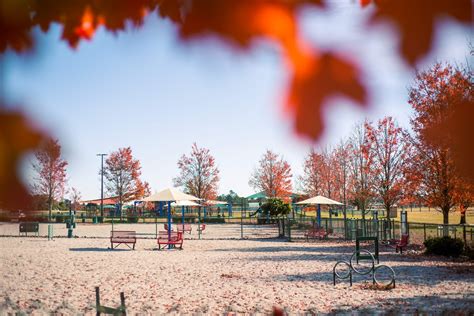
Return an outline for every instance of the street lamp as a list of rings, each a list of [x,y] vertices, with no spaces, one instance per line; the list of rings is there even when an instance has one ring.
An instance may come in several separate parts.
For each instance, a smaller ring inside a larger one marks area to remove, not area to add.
[[[101,153],[96,155],[101,157],[101,198],[100,211],[101,217],[103,220],[103,174],[104,176],[103,168],[104,156],[107,156],[107,154],[105,154]]]

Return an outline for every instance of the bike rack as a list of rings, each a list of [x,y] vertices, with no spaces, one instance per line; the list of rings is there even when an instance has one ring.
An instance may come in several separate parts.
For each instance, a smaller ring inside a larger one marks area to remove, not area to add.
[[[349,278],[350,286],[352,286],[352,277],[353,273],[361,275],[367,275],[371,274],[373,283],[374,284],[395,288],[395,274],[394,270],[390,267],[386,265],[375,265],[375,259],[372,253],[366,250],[356,250],[352,255],[349,261],[337,261],[333,268],[333,285],[336,285],[336,279],[343,280]],[[369,267],[366,271],[359,269],[355,268],[353,264],[354,260],[358,263],[362,258],[366,259],[366,258],[370,259],[371,263]],[[390,283],[384,283],[377,279],[377,270],[380,274],[382,269],[387,269],[390,276]],[[339,273],[336,269],[338,265],[343,265],[347,266],[347,273],[343,274]],[[361,251],[369,255],[362,257],[360,255]]]

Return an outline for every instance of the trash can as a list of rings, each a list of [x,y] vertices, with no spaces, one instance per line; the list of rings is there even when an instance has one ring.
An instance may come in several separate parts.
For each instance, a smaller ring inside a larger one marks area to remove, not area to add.
[[[97,216],[94,216],[93,219],[93,224],[97,224]]]

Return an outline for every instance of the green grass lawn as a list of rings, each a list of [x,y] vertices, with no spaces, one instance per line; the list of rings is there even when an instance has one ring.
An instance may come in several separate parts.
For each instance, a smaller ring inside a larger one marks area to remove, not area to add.
[[[435,224],[442,224],[443,220],[442,213],[432,209],[428,211],[428,208],[422,208],[421,211],[417,208],[412,210],[414,211],[407,210],[408,222],[413,222]],[[460,212],[454,211],[449,214],[449,224],[460,224]],[[467,224],[474,224],[474,210],[471,209],[467,211],[466,220]],[[351,211],[347,211],[348,218],[359,219],[363,217],[359,214],[354,214],[353,217]],[[328,218],[330,214],[326,211],[321,211],[321,216],[324,218]],[[307,212],[305,216],[315,216],[315,212]],[[370,213],[366,215],[366,219],[372,218],[372,214]],[[401,209],[398,213],[398,217],[394,219],[399,221]],[[332,217],[335,218],[342,218],[341,211],[338,217]]]

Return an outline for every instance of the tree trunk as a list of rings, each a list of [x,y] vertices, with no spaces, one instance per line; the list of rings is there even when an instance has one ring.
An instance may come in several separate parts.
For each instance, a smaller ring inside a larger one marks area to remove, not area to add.
[[[392,232],[390,212],[390,206],[386,206],[386,227],[384,224],[384,239],[391,239],[392,237],[391,232]],[[388,230],[388,235],[387,233]]]
[[[449,209],[444,209],[442,210],[443,216],[443,223],[444,225],[448,225],[449,223]]]
[[[449,222],[449,209],[444,209],[442,210],[443,216],[443,236],[449,236],[449,232],[447,224],[448,226]]]
[[[48,221],[51,222],[52,214],[52,197],[49,197],[48,200]]]
[[[460,215],[460,224],[463,225],[461,224],[466,224],[466,210],[461,210]]]

